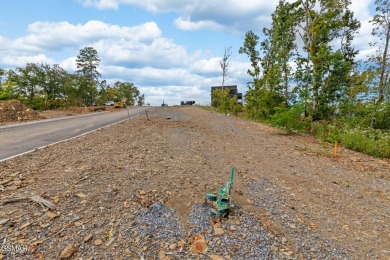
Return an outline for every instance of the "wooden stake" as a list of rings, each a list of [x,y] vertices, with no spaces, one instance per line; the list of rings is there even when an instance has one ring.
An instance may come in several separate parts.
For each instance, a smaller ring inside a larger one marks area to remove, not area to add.
[[[145,112],[148,122],[149,121],[148,112],[146,109]]]
[[[338,141],[335,142],[335,143],[333,155],[334,158],[337,158],[337,151],[338,145]]]

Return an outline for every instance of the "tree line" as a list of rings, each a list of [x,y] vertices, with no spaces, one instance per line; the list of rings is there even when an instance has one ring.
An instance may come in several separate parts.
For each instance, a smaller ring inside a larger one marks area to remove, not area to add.
[[[34,109],[50,109],[73,106],[90,106],[102,104],[106,101],[115,99],[124,100],[129,105],[144,105],[145,98],[133,83],[117,81],[112,85],[107,84],[106,80],[102,79],[98,71],[100,60],[98,53],[93,47],[86,47],[80,50],[76,60],[77,70],[75,73],[69,73],[57,64],[51,65],[43,63],[27,63],[25,67],[20,67],[8,70],[0,69],[0,100],[18,99],[27,105]]]
[[[381,157],[390,157],[390,81],[389,77],[390,67],[389,51],[390,31],[390,2],[386,0],[375,0],[375,14],[370,21],[373,26],[372,35],[375,40],[368,47],[372,50],[372,54],[362,61],[357,59],[358,51],[354,48],[353,41],[361,25],[350,9],[351,0],[298,0],[294,2],[280,0],[273,14],[271,26],[262,30],[262,35],[258,35],[252,31],[248,31],[239,52],[249,58],[251,66],[247,72],[252,80],[248,83],[245,98],[245,112],[248,117],[268,122],[286,129],[290,132],[295,131],[309,132],[330,142],[338,141],[351,148]]]

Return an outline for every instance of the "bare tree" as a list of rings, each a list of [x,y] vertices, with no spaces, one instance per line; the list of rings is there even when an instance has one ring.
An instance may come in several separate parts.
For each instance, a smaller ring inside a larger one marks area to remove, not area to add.
[[[225,48],[224,55],[223,59],[220,62],[221,67],[222,71],[222,90],[224,90],[224,85],[227,79],[227,74],[229,63],[229,59],[232,53],[231,51],[231,47],[227,47],[229,48]]]

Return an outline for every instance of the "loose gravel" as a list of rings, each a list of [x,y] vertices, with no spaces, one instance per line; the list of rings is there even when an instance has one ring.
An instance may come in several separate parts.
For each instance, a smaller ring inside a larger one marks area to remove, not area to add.
[[[390,259],[389,221],[390,167],[389,160],[377,159],[341,148],[337,160],[328,155],[333,149],[307,136],[285,135],[279,130],[260,124],[208,111],[195,107],[170,107],[156,109],[148,113],[148,118],[141,116],[65,143],[58,144],[0,164],[0,201],[19,194],[32,193],[56,204],[54,211],[31,201],[20,201],[1,205],[0,216],[0,259],[208,259]],[[234,209],[230,216],[219,223],[210,219],[210,208],[202,204],[207,193],[215,193],[227,183],[232,165],[237,168],[233,188]],[[208,250],[199,254],[192,250],[195,236],[204,240]],[[11,245],[27,246],[27,251],[15,253],[8,250]]]

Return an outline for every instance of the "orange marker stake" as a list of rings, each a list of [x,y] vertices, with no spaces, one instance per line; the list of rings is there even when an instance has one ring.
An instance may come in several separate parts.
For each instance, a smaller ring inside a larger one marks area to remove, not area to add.
[[[337,158],[337,151],[338,145],[338,141],[335,142],[333,157],[336,158]]]

